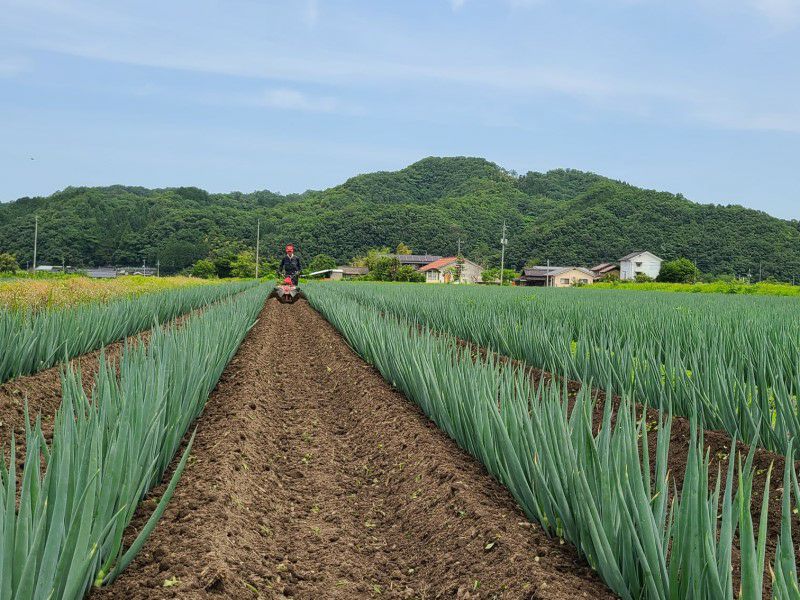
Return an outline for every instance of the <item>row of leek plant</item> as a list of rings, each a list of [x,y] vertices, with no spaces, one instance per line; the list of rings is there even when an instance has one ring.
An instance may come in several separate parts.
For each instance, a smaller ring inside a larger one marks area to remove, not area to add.
[[[46,444],[39,421],[27,427],[25,464],[19,480],[15,471],[14,440],[8,463],[4,461],[0,486],[0,599],[80,598],[91,586],[111,583],[133,558],[164,511],[189,456],[189,444],[155,512],[131,546],[123,548],[123,533],[143,496],[161,480],[189,427],[202,411],[212,389],[258,315],[269,290],[264,285],[210,307],[201,314],[191,317],[183,327],[155,328],[147,344],[126,346],[117,367],[103,358],[89,399],[82,389],[80,375],[68,367],[63,378],[63,401],[55,419],[52,443]],[[19,506],[15,509],[15,496],[19,495]]]
[[[681,415],[698,414],[705,428],[725,431],[748,444],[757,443],[772,451],[786,453],[792,440],[800,435],[800,413],[797,400],[800,384],[800,314],[795,299],[781,298],[578,290],[481,288],[462,286],[392,286],[367,284],[343,286],[339,292],[369,307],[423,324],[571,379],[610,380],[614,390]]]
[[[352,347],[410,399],[463,448],[482,462],[510,491],[529,518],[537,520],[547,531],[571,541],[614,592],[626,599],[662,599],[673,598],[722,599],[735,598],[732,563],[734,541],[738,536],[741,555],[741,581],[738,598],[760,599],[764,585],[768,481],[757,526],[751,516],[753,478],[752,453],[744,461],[730,457],[724,478],[720,471],[709,474],[711,457],[704,451],[702,432],[694,429],[680,495],[676,491],[668,469],[671,416],[663,414],[657,434],[649,433],[645,419],[637,420],[632,404],[624,398],[613,421],[611,403],[606,404],[602,424],[596,432],[592,425],[593,400],[584,387],[570,412],[566,390],[556,381],[536,387],[525,371],[491,357],[475,359],[451,337],[432,335],[412,322],[370,311],[340,294],[338,288],[311,286],[306,290],[312,304],[344,335]],[[773,598],[799,598],[794,548],[791,540],[792,485],[784,486],[783,531],[774,565]],[[648,436],[657,435],[655,457],[648,455]],[[792,470],[786,469],[785,480],[794,484],[795,498],[800,496]],[[716,485],[709,486],[709,476],[716,477]]]
[[[68,308],[61,308],[40,311],[0,310],[0,382],[16,377],[33,373],[139,332],[201,307],[241,292],[257,283],[249,281],[218,285],[208,285],[175,289],[152,293],[133,298],[123,298],[104,303],[91,303]]]

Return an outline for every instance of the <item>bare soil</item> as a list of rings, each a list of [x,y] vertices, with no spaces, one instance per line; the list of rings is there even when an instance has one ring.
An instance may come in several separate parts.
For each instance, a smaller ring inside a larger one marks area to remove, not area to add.
[[[115,583],[92,594],[97,599],[220,598],[610,598],[614,597],[571,546],[549,536],[525,518],[507,491],[347,346],[337,332],[304,302],[284,306],[271,299],[223,375],[199,421],[193,454],[166,512],[140,554]],[[164,487],[145,500],[126,534],[129,542],[147,519]]]

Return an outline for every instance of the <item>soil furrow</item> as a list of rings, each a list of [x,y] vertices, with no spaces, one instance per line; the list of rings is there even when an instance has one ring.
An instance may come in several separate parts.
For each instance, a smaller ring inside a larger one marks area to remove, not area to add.
[[[571,546],[546,536],[539,527],[528,522],[507,491],[347,346],[335,330],[304,302],[287,307],[271,300],[221,379],[199,422],[192,458],[166,512],[139,556],[112,586],[92,593],[96,598],[438,598],[610,598],[614,597]],[[146,520],[163,487],[142,505],[127,533],[129,541]]]

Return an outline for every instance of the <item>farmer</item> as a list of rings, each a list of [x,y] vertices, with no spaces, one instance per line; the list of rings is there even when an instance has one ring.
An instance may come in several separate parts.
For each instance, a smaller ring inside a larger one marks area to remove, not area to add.
[[[294,254],[294,248],[291,244],[286,246],[286,254],[282,259],[278,270],[283,273],[288,277],[291,278],[293,284],[297,285],[301,268],[302,270],[300,257]]]

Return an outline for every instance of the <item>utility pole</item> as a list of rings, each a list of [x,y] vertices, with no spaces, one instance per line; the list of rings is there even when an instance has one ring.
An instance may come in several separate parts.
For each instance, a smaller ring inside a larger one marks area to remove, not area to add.
[[[260,219],[258,219],[257,224],[257,237],[255,259],[255,276],[257,280],[259,276],[259,261],[260,239]]]
[[[547,262],[546,281],[546,287],[550,287],[550,261],[548,258]]]
[[[506,230],[506,222],[504,219],[503,225],[500,243],[501,243],[501,257],[500,280],[500,286],[504,285],[503,284],[504,268],[504,256],[505,246],[507,245]]]
[[[759,282],[763,281],[763,275],[762,268],[763,264],[761,261],[759,264]]]
[[[38,235],[38,216],[35,216],[35,227],[34,238],[33,261],[33,271],[35,274],[36,268],[37,255]]]
[[[157,258],[157,262],[156,267],[157,271],[156,276],[159,277],[160,277],[160,260],[161,259]]]
[[[146,268],[147,270],[146,263],[146,257],[143,257],[143,276],[145,276],[147,275]]]

